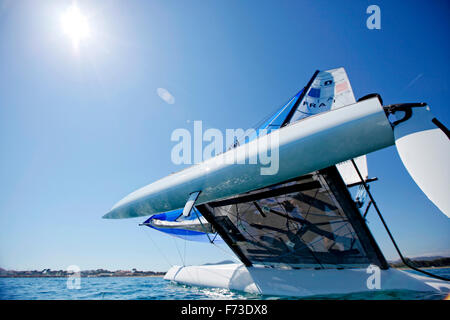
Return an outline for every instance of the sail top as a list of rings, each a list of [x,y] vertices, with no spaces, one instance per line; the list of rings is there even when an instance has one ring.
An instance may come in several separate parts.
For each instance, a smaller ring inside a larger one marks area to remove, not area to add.
[[[340,68],[324,71],[320,71],[313,80],[311,84],[295,112],[290,122],[291,123],[322,112],[332,110],[352,104],[356,102],[347,74],[344,68]]]

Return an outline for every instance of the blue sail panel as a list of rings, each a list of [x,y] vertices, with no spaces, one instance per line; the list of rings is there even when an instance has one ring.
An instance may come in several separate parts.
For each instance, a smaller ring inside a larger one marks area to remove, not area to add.
[[[261,129],[267,129],[271,131],[275,129],[279,129],[288,115],[295,106],[295,105],[303,90],[300,90],[295,96],[276,113],[269,119],[258,128],[258,130]]]
[[[185,240],[200,242],[205,242],[209,243],[210,239],[214,239],[214,243],[224,243],[221,237],[217,235],[213,234],[209,234],[202,232],[190,230],[174,228],[170,229],[166,228],[158,228],[154,226],[148,225],[148,227],[175,237]]]
[[[194,206],[191,213],[188,217],[183,217],[183,221],[193,221],[198,220],[198,224],[196,230],[186,229],[182,227],[181,222],[179,226],[171,228],[167,227],[159,227],[155,225],[151,222],[158,221],[163,221],[174,222],[182,215],[183,209],[179,209],[164,213],[154,215],[147,219],[144,223],[144,225],[156,230],[167,234],[176,237],[186,240],[192,241],[203,242],[210,242],[210,239],[214,239],[214,243],[220,243],[224,241],[221,238],[215,234],[201,231],[202,227],[200,220],[202,218],[201,214]]]
[[[297,101],[301,95],[303,90],[302,89],[282,107],[271,117],[257,128],[256,129],[256,133],[249,137],[248,142],[252,141],[258,137],[271,132],[280,128],[289,114],[296,105]]]

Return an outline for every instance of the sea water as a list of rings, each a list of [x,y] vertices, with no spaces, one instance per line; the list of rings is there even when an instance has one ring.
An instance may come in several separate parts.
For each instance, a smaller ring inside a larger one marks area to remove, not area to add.
[[[22,299],[26,300],[83,299],[109,299],[138,300],[142,299],[165,300],[174,299],[178,300],[191,299],[199,300],[218,299],[245,299],[249,300],[262,299],[299,299],[295,298],[257,295],[215,288],[205,288],[181,285],[166,281],[159,277],[107,277],[103,278],[81,278],[80,289],[69,289],[67,285],[67,278],[0,278],[0,300]],[[361,293],[341,294],[307,297],[307,299],[358,299],[371,300],[375,299],[426,300],[440,300],[445,298],[446,294],[402,290],[384,291],[376,291]],[[429,269],[428,271],[446,277],[450,277],[450,268]]]

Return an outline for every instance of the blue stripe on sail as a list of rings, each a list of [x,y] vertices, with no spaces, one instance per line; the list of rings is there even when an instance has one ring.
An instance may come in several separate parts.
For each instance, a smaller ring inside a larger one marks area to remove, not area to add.
[[[311,88],[308,94],[308,96],[315,98],[319,98],[320,96],[320,88]]]

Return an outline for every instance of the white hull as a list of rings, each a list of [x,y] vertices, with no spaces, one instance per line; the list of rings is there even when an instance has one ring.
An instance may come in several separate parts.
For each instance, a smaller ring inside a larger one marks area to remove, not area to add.
[[[168,271],[164,279],[182,284],[207,287],[223,288],[261,295],[301,297],[332,294],[345,294],[359,292],[367,292],[381,290],[409,290],[425,292],[450,292],[450,284],[446,282],[413,274],[395,269],[380,270],[380,289],[370,289],[367,283],[369,278],[375,274],[368,273],[366,269],[327,269],[323,270],[306,269],[286,270],[270,268],[246,267],[241,264],[223,264],[224,265],[189,266],[185,267],[175,266]]]
[[[283,128],[201,163],[152,183],[130,194],[118,202],[103,218],[129,218],[166,212],[184,207],[189,196],[193,192],[202,191],[195,204],[201,204],[282,182],[389,146],[394,145],[394,136],[392,128],[378,99],[374,98],[348,106],[313,116]],[[279,135],[279,171],[273,175],[262,175],[260,169],[268,166],[260,164],[248,164],[250,159],[257,157],[257,153],[267,149],[267,144],[261,143],[275,134]],[[246,163],[248,165],[228,164],[225,159],[235,152],[239,163]],[[245,148],[249,149],[248,153],[244,152]]]

